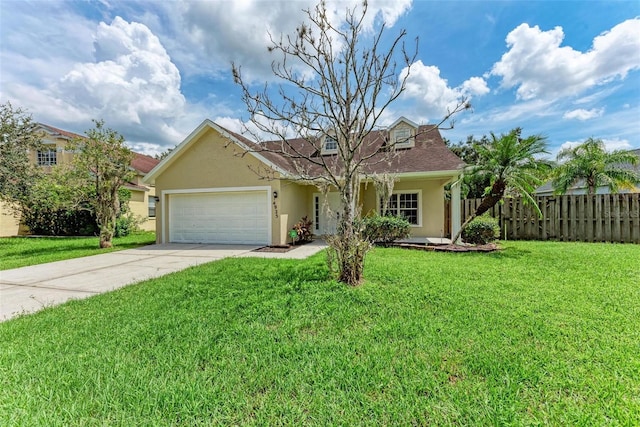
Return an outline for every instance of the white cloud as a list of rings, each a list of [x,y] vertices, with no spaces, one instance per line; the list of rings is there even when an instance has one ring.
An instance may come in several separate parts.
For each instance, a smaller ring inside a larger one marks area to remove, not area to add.
[[[624,139],[616,138],[605,139],[601,139],[604,144],[606,151],[625,150],[631,149],[632,147],[628,140]],[[586,139],[585,140],[579,141],[567,141],[561,145],[559,151],[567,149],[573,148],[583,143]]]
[[[226,116],[222,117],[218,117],[213,120],[215,123],[230,131],[240,134],[244,131],[244,126],[243,122],[239,119]]]
[[[483,121],[489,123],[518,123],[526,119],[533,117],[546,117],[558,115],[557,114],[553,107],[552,102],[543,100],[533,100],[516,104],[504,106],[490,110],[479,116],[483,117]]]
[[[141,125],[143,121],[169,119],[184,109],[185,100],[180,91],[180,74],[158,39],[145,25],[138,23],[128,23],[117,16],[110,25],[100,23],[94,42],[97,62],[77,64],[57,85],[56,91],[70,103],[78,107],[83,107],[108,120],[127,125],[134,124]]]
[[[578,109],[566,112],[563,116],[564,119],[575,119],[583,121],[602,116],[604,111],[604,107],[599,109],[594,109],[588,110],[582,109]]]
[[[240,119],[227,116],[218,116],[213,121],[217,124],[228,130],[244,136],[248,139],[257,142],[274,140],[279,139],[278,135],[263,131],[252,121],[244,121]],[[285,132],[286,137],[293,138],[300,136],[295,133],[293,129],[287,129],[281,128],[280,131]],[[269,122],[262,117],[256,115],[256,119],[266,128],[269,128]]]
[[[585,141],[566,141],[565,143],[561,144],[558,150],[558,152],[563,150],[570,149],[574,148],[584,142]]]
[[[438,67],[424,65],[420,59],[411,65],[410,69],[404,68],[400,74],[400,78],[404,78],[409,73],[406,84],[406,89],[403,96],[417,101],[420,114],[432,119],[442,118],[448,110],[452,110],[463,97],[469,100],[474,96],[481,96],[488,93],[489,89],[485,80],[479,77],[472,77],[464,82],[459,86],[453,88],[449,86],[448,81],[440,76],[440,71]]]
[[[502,78],[501,87],[510,88],[517,87],[517,97],[524,100],[578,95],[586,89],[618,79],[624,79],[629,72],[640,68],[640,17],[623,22],[594,38],[592,49],[584,53],[567,46],[560,46],[565,36],[560,26],[548,31],[543,31],[537,26],[531,27],[527,24],[521,24],[508,34],[506,40],[509,49],[493,67],[491,74]]]
[[[173,145],[184,137],[185,129],[193,125],[185,113],[186,101],[180,90],[181,78],[179,72],[157,37],[145,25],[116,17],[111,24],[100,23],[93,36],[95,60],[77,63],[64,75],[43,88],[33,85],[14,85],[8,95],[18,100],[20,105],[25,105],[38,121],[47,122],[59,127],[71,125],[75,128],[88,129],[91,125],[91,119],[104,119],[107,125],[124,135],[131,144],[156,144],[160,146]],[[196,105],[192,113],[200,112]]]
[[[0,2],[0,95],[4,99],[12,97],[15,83],[26,85],[42,85],[55,81],[72,67],[74,63],[90,59],[92,54],[92,36],[95,30],[95,23],[53,2],[39,2],[35,4],[28,2]],[[70,32],[69,25],[59,25],[60,22],[73,22],[73,30]],[[41,16],[46,16],[46,22],[42,21]]]
[[[625,139],[614,138],[612,139],[602,139],[603,142],[607,151],[622,150],[627,150],[632,148],[632,147],[629,141]]]
[[[367,28],[372,29],[375,18],[379,13],[387,26],[392,27],[402,15],[406,13],[410,8],[413,0],[369,0],[369,6],[370,14],[368,14],[366,24]],[[351,3],[353,5],[361,3],[357,1],[344,2],[346,1],[335,1],[333,3],[336,8],[344,7],[346,3]]]
[[[605,102],[607,98],[612,95],[623,87],[620,83],[612,86],[610,85],[605,88],[581,97],[572,101],[574,104],[579,105],[599,103]]]
[[[137,143],[129,143],[130,149],[134,151],[134,152],[143,153],[147,155],[152,156],[158,155],[165,151],[162,146],[157,145],[152,143],[139,142]]]
[[[463,83],[460,88],[460,92],[467,95],[481,96],[491,92],[486,82],[483,78],[477,77],[472,77]]]
[[[183,47],[188,46],[189,54],[183,54],[180,58],[188,72],[192,74],[229,72],[231,62],[241,65],[244,77],[250,79],[264,79],[272,77],[271,67],[272,61],[281,59],[268,52],[267,47],[271,45],[270,36],[279,41],[281,35],[291,35],[300,24],[307,21],[303,8],[313,10],[317,0],[301,0],[293,2],[248,0],[229,2],[166,2],[164,6],[175,30],[176,42]],[[369,2],[367,15],[364,22],[365,30],[371,30],[378,19],[383,19],[389,28],[411,7],[411,0],[394,1],[390,0],[374,0]],[[339,26],[344,20],[346,8],[360,7],[362,1],[357,0],[327,1],[330,21]]]

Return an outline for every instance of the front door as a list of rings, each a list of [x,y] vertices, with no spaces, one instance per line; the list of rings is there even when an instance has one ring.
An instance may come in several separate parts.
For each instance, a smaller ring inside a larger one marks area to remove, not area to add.
[[[327,193],[326,197],[321,194],[317,193],[314,194],[315,234],[320,235],[328,235],[335,234],[342,211],[339,194],[338,192]]]

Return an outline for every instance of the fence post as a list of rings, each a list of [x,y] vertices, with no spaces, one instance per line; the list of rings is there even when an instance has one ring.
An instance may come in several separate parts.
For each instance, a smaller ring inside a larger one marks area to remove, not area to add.
[[[640,192],[632,195],[630,199],[631,205],[630,213],[632,218],[632,242],[636,243],[640,243]]]
[[[595,200],[595,212],[594,216],[595,222],[595,241],[599,242],[603,241],[602,230],[602,215],[603,217],[602,203],[605,195],[596,195]]]

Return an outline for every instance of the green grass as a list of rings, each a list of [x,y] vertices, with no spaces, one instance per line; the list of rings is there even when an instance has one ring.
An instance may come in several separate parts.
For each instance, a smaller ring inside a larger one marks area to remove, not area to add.
[[[155,232],[136,232],[124,237],[113,239],[114,247],[107,249],[99,249],[99,237],[18,237],[0,238],[0,270],[3,270],[87,256],[114,251],[133,248],[155,243]]]
[[[58,426],[77,425],[481,425],[637,425],[640,415],[640,246],[568,243],[508,242],[502,252],[490,254],[450,254],[377,248],[367,257],[365,285],[350,289],[327,279],[322,253],[307,260],[225,259],[85,300],[75,301],[0,324],[0,425]]]

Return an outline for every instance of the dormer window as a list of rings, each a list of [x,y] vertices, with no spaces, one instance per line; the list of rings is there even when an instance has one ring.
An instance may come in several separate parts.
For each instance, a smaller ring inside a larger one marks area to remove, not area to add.
[[[414,146],[414,139],[410,127],[401,127],[393,130],[392,135],[392,143],[395,148],[399,148],[412,147]]]
[[[321,154],[333,154],[337,153],[338,149],[338,144],[337,140],[334,136],[328,135],[324,136],[324,141],[322,147]]]
[[[418,131],[419,125],[411,121],[404,117],[401,117],[388,127],[389,135],[388,145],[390,149],[400,149],[415,147],[415,139]]]

